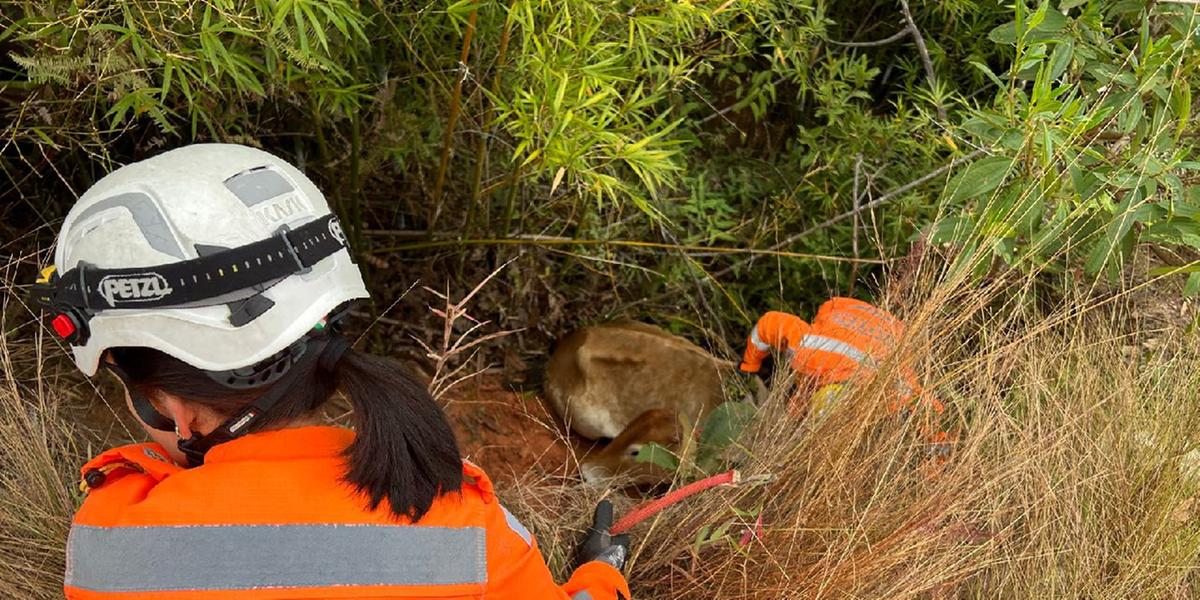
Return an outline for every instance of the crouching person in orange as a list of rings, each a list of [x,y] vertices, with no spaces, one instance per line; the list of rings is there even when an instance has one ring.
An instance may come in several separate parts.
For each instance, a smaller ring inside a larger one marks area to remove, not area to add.
[[[443,598],[615,600],[630,593],[622,575],[628,539],[609,535],[602,513],[582,550],[581,563],[565,586],[555,584],[531,533],[499,503],[486,473],[461,458],[449,422],[425,388],[393,362],[354,349],[337,330],[346,303],[368,295],[337,220],[314,184],[291,164],[249,147],[213,144],[184,147],[114,171],[90,189],[67,216],[56,249],[57,269],[47,269],[35,289],[35,299],[52,311],[52,329],[71,346],[77,366],[90,376],[103,367],[124,381],[128,404],[153,441],[105,451],[82,468],[82,488],[87,494],[70,530],[65,586],[67,599],[122,599]],[[354,405],[354,430],[322,425],[318,409],[339,391]]]
[[[861,375],[873,373],[892,353],[904,333],[904,324],[888,312],[863,301],[847,298],[832,298],[821,306],[811,324],[791,314],[780,312],[768,312],[760,318],[747,339],[741,370],[748,373],[759,373],[764,360],[775,350],[786,354],[793,369],[801,378],[803,403],[810,414],[822,411],[832,399],[836,398],[841,387]],[[944,411],[941,401],[922,391],[912,370],[902,366],[893,384],[894,392],[887,408],[891,413],[909,413],[924,409],[935,417]],[[924,434],[936,453],[942,453],[952,438],[944,432]]]

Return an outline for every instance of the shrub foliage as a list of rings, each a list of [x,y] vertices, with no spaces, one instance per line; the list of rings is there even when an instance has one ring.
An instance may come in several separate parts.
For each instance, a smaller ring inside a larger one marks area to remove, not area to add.
[[[9,235],[53,222],[93,180],[115,166],[188,141],[231,141],[261,145],[302,165],[319,180],[350,222],[360,252],[383,257],[432,247],[567,244],[567,273],[586,274],[578,260],[650,268],[659,278],[635,269],[609,269],[620,287],[640,296],[689,285],[706,273],[723,275],[720,300],[740,307],[812,300],[879,272],[871,261],[903,255],[914,235],[962,246],[964,266],[986,274],[995,261],[1113,276],[1140,242],[1165,248],[1168,266],[1192,272],[1190,249],[1199,245],[1191,87],[1195,81],[1197,10],[1187,3],[1078,0],[1007,5],[967,0],[932,2],[646,2],[627,0],[415,3],[374,0],[132,1],[41,0],[19,3],[3,14],[0,122]],[[666,246],[613,245],[620,240],[652,241]],[[1200,273],[1192,273],[1188,291],[1200,290]],[[785,255],[745,254],[769,248]]]

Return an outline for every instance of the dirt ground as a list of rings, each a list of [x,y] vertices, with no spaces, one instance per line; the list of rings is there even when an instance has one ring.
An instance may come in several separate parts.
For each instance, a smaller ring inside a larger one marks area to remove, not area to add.
[[[480,376],[451,390],[441,401],[455,429],[463,455],[480,466],[495,480],[501,482],[510,481],[525,474],[539,478],[573,479],[578,477],[578,461],[592,445],[586,440],[566,433],[537,393],[510,391],[496,377]]]

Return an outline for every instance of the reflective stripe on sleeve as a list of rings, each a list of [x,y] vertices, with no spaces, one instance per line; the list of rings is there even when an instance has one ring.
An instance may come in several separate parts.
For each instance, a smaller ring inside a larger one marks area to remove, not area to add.
[[[571,600],[593,600],[592,595],[588,591],[585,590],[574,593],[571,597]]]
[[[420,586],[486,583],[486,530],[479,527],[450,528],[422,526],[325,524],[321,525],[226,525],[115,527],[73,526],[69,535],[66,586],[101,592],[130,592],[345,586]]]
[[[771,346],[762,341],[758,331],[758,327],[756,324],[751,330],[749,338],[753,346],[760,351],[764,352],[769,351]]]
[[[868,358],[866,354],[848,343],[829,337],[809,334],[802,337],[799,346],[802,348],[840,354],[857,362],[862,362]]]
[[[507,523],[510,529],[524,540],[528,546],[532,546],[533,537],[529,530],[505,507],[502,504],[500,507],[504,514]]]

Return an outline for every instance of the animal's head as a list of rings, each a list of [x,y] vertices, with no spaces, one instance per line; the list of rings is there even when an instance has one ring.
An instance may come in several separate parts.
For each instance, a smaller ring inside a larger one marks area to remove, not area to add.
[[[637,462],[637,455],[647,444],[654,443],[674,451],[678,449],[682,437],[679,417],[673,410],[653,409],[641,413],[615,438],[601,450],[587,456],[581,463],[581,475],[586,483],[595,484],[613,478],[636,485],[658,484],[669,481],[674,474],[668,470],[648,462]]]

